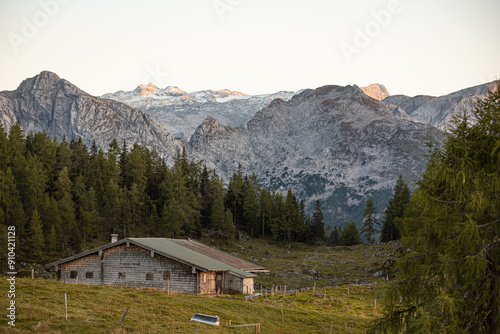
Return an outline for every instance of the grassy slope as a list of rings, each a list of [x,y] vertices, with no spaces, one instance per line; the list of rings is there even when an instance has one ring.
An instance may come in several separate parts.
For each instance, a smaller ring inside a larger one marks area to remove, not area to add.
[[[225,296],[220,299],[183,294],[169,295],[164,291],[105,287],[78,286],[39,279],[17,279],[16,291],[17,319],[15,328],[7,328],[7,319],[2,320],[0,332],[15,333],[122,333],[126,332],[139,333],[193,333],[197,325],[188,319],[196,312],[219,316],[224,327],[216,327],[205,325],[200,326],[200,333],[254,333],[254,328],[225,328],[226,321],[231,319],[233,324],[239,324],[261,322],[261,333],[327,333],[333,320],[333,333],[358,333],[365,332],[363,326],[378,313],[373,304],[373,298],[381,292],[382,284],[375,284],[371,286],[350,286],[348,296],[346,287],[327,288],[327,298],[307,292],[301,292],[298,297],[292,295],[263,298],[246,299],[242,296]],[[68,321],[64,317],[64,293],[68,293]],[[130,308],[123,325],[118,324],[126,308]],[[1,279],[0,290],[4,291],[8,289],[6,279]],[[2,298],[1,309],[6,310],[8,298]],[[285,323],[281,323],[281,307],[283,307]]]
[[[314,283],[318,286],[335,286],[349,284],[365,284],[386,281],[388,272],[391,278],[391,263],[399,244],[394,242],[376,245],[360,245],[349,247],[339,247],[315,246],[297,243],[274,242],[260,239],[242,239],[231,245],[214,245],[217,247],[251,262],[256,263],[270,270],[271,272],[256,279],[257,287],[261,284],[269,288],[273,285],[287,285],[288,289],[303,289],[312,288]],[[213,244],[213,239],[200,240],[209,244]],[[383,275],[375,275],[378,273],[383,272]]]
[[[383,264],[395,250],[397,244],[329,248],[290,243],[276,243],[260,240],[240,240],[232,245],[223,247],[226,251],[238,253],[243,258],[255,261],[272,271],[267,275],[261,275],[256,279],[257,291],[260,286],[286,285],[291,289],[312,287],[316,281],[316,294],[309,290],[287,296],[275,295],[251,300],[236,295],[219,298],[199,297],[185,294],[167,295],[165,291],[103,287],[79,286],[39,279],[17,279],[16,291],[17,319],[15,328],[7,327],[7,317],[0,324],[0,333],[126,333],[194,333],[196,324],[188,320],[195,312],[219,316],[223,325],[230,319],[236,324],[261,322],[261,333],[328,333],[332,321],[332,333],[365,333],[364,326],[379,313],[374,307],[374,298],[379,298],[383,290],[382,277],[374,278],[373,273],[381,269]],[[254,328],[231,328],[200,325],[199,333],[254,333]],[[66,291],[69,301],[68,322],[64,318],[64,295]],[[8,292],[7,280],[0,279],[0,291]],[[8,299],[3,297],[0,301],[0,309],[6,310]],[[130,308],[122,326],[118,324],[126,308]],[[285,323],[281,323],[281,306],[285,316]],[[353,285],[356,279],[360,283],[371,283],[366,285]],[[317,292],[324,293],[326,285],[326,299]],[[310,274],[311,269],[317,270],[318,274]],[[346,284],[350,284],[348,296]],[[285,271],[291,271],[299,274],[290,274]]]

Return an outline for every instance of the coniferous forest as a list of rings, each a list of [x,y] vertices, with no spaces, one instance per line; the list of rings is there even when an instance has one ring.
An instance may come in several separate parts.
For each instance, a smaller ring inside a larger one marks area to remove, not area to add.
[[[198,238],[204,230],[224,243],[238,237],[237,229],[245,232],[252,237],[264,237],[279,241],[294,241],[314,243],[326,241],[321,204],[317,203],[312,217],[305,212],[303,200],[299,202],[291,190],[284,194],[263,188],[258,184],[256,175],[244,175],[240,168],[226,183],[212,170],[208,170],[202,163],[189,161],[184,149],[175,157],[173,166],[168,166],[158,152],[136,144],[111,142],[105,152],[94,144],[89,148],[80,140],[67,141],[49,137],[45,132],[24,134],[19,123],[7,131],[0,126],[0,220],[5,226],[1,228],[3,234],[9,226],[15,226],[18,243],[18,257],[31,261],[42,262],[58,257],[70,255],[100,244],[108,242],[110,233],[117,233],[122,237],[147,237]]]

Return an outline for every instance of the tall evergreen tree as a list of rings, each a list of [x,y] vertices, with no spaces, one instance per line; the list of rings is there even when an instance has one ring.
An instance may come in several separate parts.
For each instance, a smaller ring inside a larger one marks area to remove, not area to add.
[[[32,260],[39,261],[42,259],[44,247],[45,247],[45,241],[42,224],[40,217],[36,209],[35,209],[29,223],[30,238],[29,239],[30,245],[29,249],[31,254]]]
[[[361,232],[365,239],[369,243],[374,243],[374,236],[376,232],[376,226],[378,223],[375,217],[376,211],[375,206],[373,202],[373,198],[371,196],[367,201],[363,216],[364,217]]]
[[[232,220],[232,215],[229,210],[225,209],[224,204],[223,187],[221,183],[219,183],[219,189],[217,192],[218,194],[214,201],[212,210],[211,211],[211,224],[219,237],[221,238],[224,243],[227,243],[234,239],[235,233],[235,229],[234,224]]]
[[[58,210],[62,224],[62,233],[61,238],[64,248],[72,250],[74,252],[79,252],[81,245],[81,237],[78,225],[77,224],[75,214],[75,205],[72,197],[71,190],[72,186],[67,167],[65,167],[59,172],[59,177],[56,183],[56,197]]]
[[[356,245],[361,243],[361,239],[358,228],[357,227],[354,221],[351,221],[347,223],[347,224],[343,229],[341,235],[341,245],[344,246],[349,246]]]
[[[400,218],[403,217],[404,209],[410,200],[410,191],[407,185],[404,181],[401,174],[399,177],[394,188],[393,195],[389,202],[388,206],[384,212],[385,217],[381,233],[381,242],[387,242],[393,240],[400,240],[400,234],[399,230],[397,226],[398,222],[396,221]]]
[[[318,199],[315,204],[312,218],[311,222],[310,233],[309,232],[310,238],[310,242],[316,244],[322,243],[326,240],[325,231],[325,227],[324,216],[321,208],[321,204]]]
[[[454,125],[441,150],[431,145],[428,167],[417,184],[400,224],[402,251],[397,261],[398,277],[386,291],[386,308],[383,318],[377,321],[373,330],[414,333],[500,333],[500,119],[500,82],[494,92],[490,92],[486,99],[478,102],[474,111],[476,122],[471,122],[466,113],[454,121]]]
[[[273,216],[273,205],[272,198],[270,192],[266,189],[261,190],[260,202],[259,218],[260,226],[260,236],[263,237],[267,235],[270,231],[271,220]]]
[[[337,227],[338,226],[333,226],[335,227],[331,230],[328,241],[328,246],[337,246],[341,245],[341,236]]]
[[[258,236],[260,231],[259,216],[258,190],[257,189],[258,185],[252,180],[247,180],[246,191],[244,192],[243,199],[243,215],[244,219],[243,221],[248,233],[254,237]]]

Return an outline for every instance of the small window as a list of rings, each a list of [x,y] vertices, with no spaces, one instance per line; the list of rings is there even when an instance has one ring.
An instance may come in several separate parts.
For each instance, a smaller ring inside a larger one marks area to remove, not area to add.
[[[152,273],[147,273],[146,276],[146,280],[153,280],[154,278],[154,274]]]
[[[118,275],[118,279],[125,279],[125,273],[121,272],[119,272]]]
[[[76,271],[70,271],[70,278],[72,279],[76,279],[78,275],[78,272]]]
[[[163,275],[163,279],[165,280],[169,280],[170,278],[170,271],[164,271]]]
[[[86,272],[86,278],[88,279],[92,279],[93,277],[93,272]]]
[[[61,274],[61,270],[57,270],[57,278],[60,280],[62,276]]]

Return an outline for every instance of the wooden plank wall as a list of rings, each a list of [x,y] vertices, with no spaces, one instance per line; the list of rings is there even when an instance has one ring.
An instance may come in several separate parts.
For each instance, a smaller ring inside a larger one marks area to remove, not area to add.
[[[199,284],[200,288],[199,294],[212,294],[216,293],[215,281],[216,279],[216,272],[199,272],[200,282]]]
[[[70,278],[71,271],[75,271],[78,278],[78,283],[83,283],[93,285],[112,285],[132,287],[148,287],[161,289],[170,287],[170,291],[179,292],[196,293],[197,278],[197,274],[192,272],[192,267],[180,263],[157,254],[151,257],[151,252],[135,245],[120,245],[103,251],[102,260],[102,270],[104,270],[104,276],[102,276],[101,269],[101,258],[98,254],[94,254],[60,265],[59,269],[61,272],[60,280],[70,283],[76,283],[77,278]],[[165,279],[164,272],[170,272],[170,281]],[[86,278],[86,272],[92,272],[93,278]],[[153,280],[146,280],[147,274]],[[125,277],[119,275],[123,273]]]
[[[105,250],[103,258],[104,264],[104,284],[115,285],[115,284],[132,287],[149,287],[162,289],[168,285],[168,281],[164,279],[164,272],[170,272],[170,290],[176,292],[181,292],[196,293],[196,273],[192,273],[192,267],[180,263],[157,254],[151,257],[151,252],[135,245],[122,245]],[[153,280],[147,280],[146,278],[147,273],[152,274]],[[119,278],[119,273],[125,273],[125,278]]]
[[[59,265],[60,275],[60,281],[71,283],[76,283],[78,276],[78,283],[82,283],[92,285],[101,285],[101,278],[100,274],[101,270],[100,259],[99,255],[97,253],[66,263]],[[87,278],[86,272],[92,273],[93,278]],[[71,278],[71,270],[76,272],[75,278]]]

